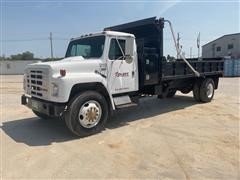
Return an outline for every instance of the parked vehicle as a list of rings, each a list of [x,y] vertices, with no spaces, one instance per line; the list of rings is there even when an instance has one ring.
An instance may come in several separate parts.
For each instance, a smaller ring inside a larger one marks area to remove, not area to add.
[[[176,50],[179,51],[177,47],[172,27],[170,22],[162,18],[158,19],[155,17],[120,25],[106,28],[103,32],[85,35],[71,40],[67,49],[66,56],[64,59],[58,61],[32,64],[27,66],[24,76],[24,87],[25,93],[22,97],[22,103],[32,109],[35,114],[42,118],[49,118],[60,117],[65,120],[67,126],[71,132],[81,137],[87,136],[98,132],[103,129],[113,110],[121,108],[137,105],[139,99],[151,95],[157,95],[158,98],[172,98],[178,90],[185,94],[193,91],[193,95],[197,102],[210,102],[214,95],[214,90],[218,88],[219,77],[223,75],[223,62],[220,58],[204,59],[200,60],[196,59],[186,59],[180,54],[181,58],[174,61],[167,61],[163,54],[163,32],[164,24],[169,23],[175,44]]]

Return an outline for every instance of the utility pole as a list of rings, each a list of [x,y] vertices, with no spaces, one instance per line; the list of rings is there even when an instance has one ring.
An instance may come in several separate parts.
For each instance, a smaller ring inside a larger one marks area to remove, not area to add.
[[[192,47],[190,47],[190,58],[192,58]]]
[[[50,38],[49,36],[50,42],[51,54],[51,58],[53,61],[53,50],[52,37],[52,32],[50,32]]]
[[[185,52],[183,50],[182,55],[184,58],[185,56]]]
[[[200,57],[200,32],[199,32],[197,40],[197,44],[198,52],[198,61]]]
[[[180,42],[179,44],[180,38],[180,36],[178,32],[177,34],[177,46],[179,50],[177,53],[177,59],[179,59],[180,47]]]

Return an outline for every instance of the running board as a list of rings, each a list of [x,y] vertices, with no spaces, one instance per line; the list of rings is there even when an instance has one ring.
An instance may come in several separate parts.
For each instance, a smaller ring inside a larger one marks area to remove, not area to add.
[[[113,98],[114,102],[116,106],[124,104],[132,103],[132,102],[129,96],[128,95],[124,95],[122,96],[118,96]]]
[[[116,109],[120,109],[130,107],[134,107],[138,105],[137,103],[127,103],[129,104],[124,104],[116,106]]]
[[[134,102],[132,102],[131,98],[127,95],[123,95],[125,96],[121,96],[115,97],[113,98],[115,105],[117,109],[128,107],[135,106],[138,104]]]

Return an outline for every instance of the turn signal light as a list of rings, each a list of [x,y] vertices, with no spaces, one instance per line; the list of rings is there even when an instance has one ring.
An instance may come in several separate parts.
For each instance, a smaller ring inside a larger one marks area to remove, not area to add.
[[[60,74],[61,76],[65,76],[66,74],[66,70],[64,69],[60,69]]]

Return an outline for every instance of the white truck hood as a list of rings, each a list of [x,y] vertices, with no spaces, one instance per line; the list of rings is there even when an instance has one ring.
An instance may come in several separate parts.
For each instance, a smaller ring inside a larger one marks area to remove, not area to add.
[[[62,60],[46,62],[41,62],[28,65],[27,68],[36,69],[45,69],[47,68],[52,75],[53,76],[59,76],[60,70],[61,69],[67,70],[65,71],[68,73],[81,73],[94,72],[94,71],[99,69],[100,67],[100,63],[103,62],[99,59],[85,59],[81,56],[77,56],[75,57],[71,57],[62,59]]]

